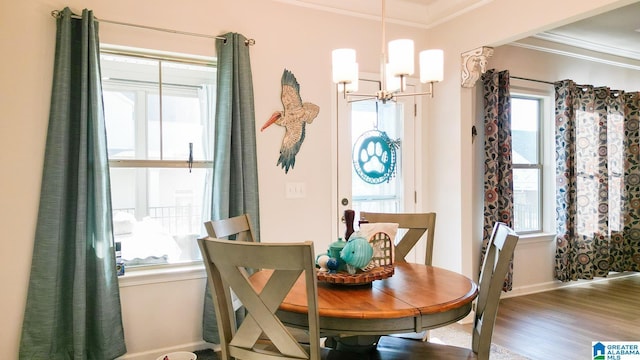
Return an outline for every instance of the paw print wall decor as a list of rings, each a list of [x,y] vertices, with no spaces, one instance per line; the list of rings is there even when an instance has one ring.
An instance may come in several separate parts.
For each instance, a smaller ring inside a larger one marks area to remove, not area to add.
[[[360,178],[367,183],[372,184],[378,184],[389,181],[395,174],[397,156],[396,151],[399,146],[400,140],[391,140],[385,132],[377,130],[369,130],[361,135],[356,142],[352,151],[354,169]]]

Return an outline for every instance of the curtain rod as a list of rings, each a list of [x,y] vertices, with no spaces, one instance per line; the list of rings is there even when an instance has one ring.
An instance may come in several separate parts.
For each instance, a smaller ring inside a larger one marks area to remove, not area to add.
[[[527,78],[515,76],[510,76],[510,78],[522,80],[541,83],[552,85],[556,84],[553,82],[552,82],[541,80]]]
[[[167,32],[175,34],[206,38],[224,40],[226,44],[226,38],[222,36],[216,36],[205,34],[187,32],[170,29],[149,26],[130,23],[123,22],[104,19],[100,19],[96,18],[97,21],[107,23],[125,26],[135,27],[140,28],[158,31]],[[50,15],[55,18],[59,18],[61,16],[61,12],[58,10],[53,10]],[[255,39],[245,39],[245,46],[253,46],[255,43]],[[81,19],[81,16],[76,15],[72,13],[72,18]]]

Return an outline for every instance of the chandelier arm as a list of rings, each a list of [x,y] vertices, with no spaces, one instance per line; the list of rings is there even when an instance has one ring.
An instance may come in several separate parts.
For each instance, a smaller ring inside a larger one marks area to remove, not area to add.
[[[414,96],[428,95],[429,97],[433,98],[434,94],[434,89],[433,82],[429,82],[429,88],[427,91],[414,93],[403,93],[405,92],[398,93],[394,93],[394,97]]]
[[[353,94],[348,94],[347,101],[347,103],[351,103],[364,101],[371,100],[378,100],[378,98],[376,96],[372,95],[359,95],[361,94],[354,95],[357,96],[361,96],[363,97],[356,99],[352,99],[348,97],[352,95]]]
[[[370,97],[375,98],[379,95],[375,94],[371,94],[355,93],[349,93],[351,92],[347,93],[347,96],[360,97]]]
[[[434,91],[426,91],[428,92],[409,93],[395,93],[393,96],[394,99],[399,97],[416,96],[428,95],[429,97],[433,98],[434,93],[432,92]]]

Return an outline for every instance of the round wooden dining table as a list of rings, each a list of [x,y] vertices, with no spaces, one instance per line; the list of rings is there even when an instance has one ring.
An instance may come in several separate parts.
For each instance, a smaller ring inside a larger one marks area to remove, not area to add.
[[[461,274],[438,267],[411,263],[400,262],[395,264],[393,276],[364,285],[356,286],[318,282],[318,304],[321,333],[329,336],[372,335],[380,335],[415,332],[440,327],[457,321],[469,314],[472,308],[472,302],[478,294],[478,286],[474,281]],[[307,326],[307,309],[304,283],[301,277],[279,307],[278,314],[282,322],[290,326],[303,328]],[[255,287],[262,288],[268,279],[269,273],[265,271],[258,271],[250,277]]]

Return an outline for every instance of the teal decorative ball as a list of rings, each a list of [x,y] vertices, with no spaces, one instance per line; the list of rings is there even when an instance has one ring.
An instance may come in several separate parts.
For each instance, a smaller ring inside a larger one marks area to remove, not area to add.
[[[362,268],[366,267],[369,263],[373,255],[373,248],[365,238],[361,237],[354,237],[352,236],[342,250],[340,256],[346,263],[353,266],[357,268]]]

